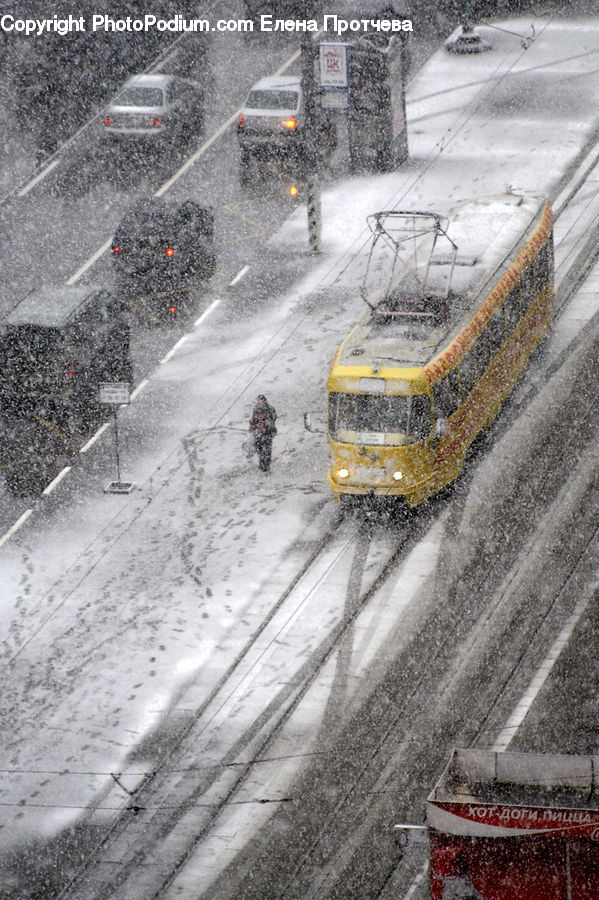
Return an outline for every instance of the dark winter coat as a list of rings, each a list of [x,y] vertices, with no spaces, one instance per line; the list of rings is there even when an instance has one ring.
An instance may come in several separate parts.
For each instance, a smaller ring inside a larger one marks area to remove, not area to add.
[[[277,416],[275,409],[269,403],[265,402],[256,404],[251,416],[249,426],[250,431],[258,438],[270,437],[271,438],[275,436],[277,432],[275,423]]]

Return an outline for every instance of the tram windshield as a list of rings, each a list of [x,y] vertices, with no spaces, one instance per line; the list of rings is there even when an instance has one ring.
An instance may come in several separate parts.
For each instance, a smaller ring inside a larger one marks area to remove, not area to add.
[[[429,434],[431,425],[431,411],[429,398],[425,395],[403,396],[386,396],[340,393],[335,392],[330,394],[329,403],[329,430],[333,440],[348,443],[366,443],[390,445],[412,443],[422,439]]]

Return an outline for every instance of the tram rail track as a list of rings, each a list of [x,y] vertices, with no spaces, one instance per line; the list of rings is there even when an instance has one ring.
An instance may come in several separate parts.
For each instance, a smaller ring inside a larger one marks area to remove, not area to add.
[[[518,691],[517,683],[524,681],[533,661],[541,659],[555,640],[555,632],[564,616],[570,617],[568,625],[572,630],[591,601],[597,597],[596,587],[591,590],[585,604],[578,602],[575,619],[570,609],[572,602],[572,586],[587,557],[598,545],[599,526],[592,524],[589,537],[585,537],[582,548],[570,562],[560,581],[549,597],[542,597],[544,604],[537,612],[538,618],[520,641],[520,648],[509,664],[503,667],[497,688],[477,726],[461,736],[461,744],[467,747],[489,742],[489,735],[499,735],[498,712],[509,697]],[[466,659],[476,655],[477,646],[493,643],[498,659],[506,625],[499,620],[506,616],[513,589],[511,576],[490,609],[485,608],[469,634],[467,644],[461,652],[461,662],[450,679],[445,681],[438,699],[439,706],[451,706],[450,696],[465,675]],[[401,715],[391,721],[380,742],[372,752],[372,759],[380,754],[386,741],[390,739],[403,720],[409,722],[417,720],[427,673],[416,672],[413,682],[411,696],[405,700]],[[543,371],[534,388],[519,398],[518,411],[536,396],[541,382],[545,384],[580,346],[586,335],[586,331],[563,350]],[[302,862],[294,871],[293,876],[278,896],[283,897],[301,896],[294,888],[301,870],[324,837],[333,820],[332,816],[314,839]],[[443,645],[427,659],[429,667],[443,671],[437,664],[438,658],[443,656],[443,650],[455,643],[458,627],[453,630],[443,630]],[[584,280],[591,267],[586,265],[570,285],[557,308],[557,317],[566,309],[568,300]],[[596,419],[597,403],[587,404],[582,416],[577,419],[577,429],[591,432],[593,423]],[[402,734],[402,749],[422,742],[422,729],[418,726]],[[369,796],[368,788],[361,791],[357,778],[347,790],[342,803],[348,803],[350,795],[364,797]],[[376,896],[385,897],[398,895],[387,891],[394,874],[392,870]],[[419,871],[406,897],[411,897],[424,876]],[[392,768],[399,766],[397,745],[393,755]],[[360,844],[360,837],[353,831],[351,843]],[[358,831],[368,829],[366,821],[356,826]],[[352,855],[342,845],[339,856]],[[338,856],[333,864],[337,870],[341,864]],[[386,776],[379,771],[377,780],[384,781]],[[412,759],[406,768],[412,771],[414,763]],[[526,569],[529,557],[519,567]],[[580,258],[585,259],[586,248],[581,251]],[[338,814],[342,806],[341,800],[334,814]],[[573,438],[574,445],[578,446],[578,440]]]
[[[206,838],[219,815],[226,807],[234,803],[246,780],[255,770],[255,762],[265,758],[269,749],[305,696],[356,617],[372,595],[381,588],[402,563],[409,547],[417,539],[407,523],[394,548],[356,604],[326,636],[305,662],[293,681],[286,684],[263,711],[251,732],[245,732],[225,756],[206,773],[184,768],[185,797],[176,800],[169,785],[174,758],[186,755],[185,743],[195,744],[193,752],[197,755],[197,744],[192,734],[208,704],[199,712],[174,754],[164,762],[168,770],[152,777],[136,792],[133,807],[136,813],[136,822],[143,830],[144,849],[140,856],[138,842],[132,842],[137,849],[127,861],[119,863],[114,888],[117,893],[127,888],[130,876],[138,883],[140,866],[172,838],[173,830],[182,825],[186,833],[194,834],[164,880],[146,896],[162,897],[200,843]],[[410,692],[404,699],[399,716],[391,721],[364,766],[364,777],[371,762],[380,755],[386,741],[394,734],[402,720],[417,720],[422,690],[426,691],[427,674],[420,670],[410,682]],[[295,869],[295,878],[313,853],[350,797],[369,792],[360,790],[360,777],[351,782],[326,823],[306,851],[304,861]],[[339,517],[302,570],[277,602],[277,609],[289,597],[301,579],[320,562],[324,551],[331,548],[336,531],[342,523]],[[150,799],[152,813],[160,809],[165,816],[148,835],[148,826],[142,819],[147,796],[153,798],[159,778],[167,778],[161,801]],[[449,618],[442,646],[436,647],[436,657],[449,659],[460,631],[459,623]],[[94,896],[86,877],[93,865],[91,858],[63,896]],[[498,705],[517,675],[526,654],[527,644],[508,672],[491,704],[492,709]],[[361,532],[345,528],[339,554],[345,553],[365,535]],[[488,630],[489,611],[485,609],[469,639],[471,645],[477,644],[479,629]],[[403,733],[403,742],[409,745],[419,741],[420,735],[416,726],[413,732]],[[459,668],[445,685],[444,692],[451,692],[461,675]],[[486,718],[470,737],[471,743],[479,739],[487,729]],[[213,702],[219,692],[228,692],[225,677],[211,695]],[[249,647],[249,643],[229,671],[232,678]],[[544,620],[549,617],[557,598],[556,594],[545,611]],[[218,797],[211,796],[205,806],[205,798],[216,786],[220,786]],[[122,820],[108,840],[128,826]],[[244,751],[246,761],[242,766],[236,762]],[[279,896],[294,896],[287,892],[292,880]],[[434,653],[430,662],[432,668],[436,668]],[[182,773],[175,761],[177,777]],[[105,842],[97,850],[101,854]]]
[[[575,627],[589,604],[597,597],[597,582],[586,587],[586,603],[576,602],[575,619],[571,608],[584,585],[589,556],[597,560],[599,527],[596,514],[588,513],[589,533],[584,533],[574,559],[566,559],[549,594],[542,587],[538,591],[540,606],[530,602],[522,585],[531,556],[525,550],[508,571],[491,604],[481,604],[476,613],[470,608],[467,615],[476,619],[468,628],[456,610],[438,610],[442,623],[435,629],[439,640],[428,647],[426,667],[411,665],[407,653],[395,664],[386,684],[376,688],[385,694],[404,665],[409,669],[402,689],[396,691],[386,709],[400,712],[388,717],[378,738],[360,758],[357,749],[363,747],[357,716],[337,739],[339,757],[343,756],[344,738],[353,733],[352,751],[357,755],[358,774],[339,789],[336,801],[285,882],[278,881],[272,897],[336,896],[334,885],[344,884],[345,896],[359,896],[353,864],[371,853],[375,856],[389,846],[384,834],[401,816],[388,800],[397,795],[398,771],[413,773],[409,784],[402,783],[401,809],[411,808],[411,816],[402,821],[420,821],[414,814],[419,792],[422,757],[441,767],[452,741],[464,746],[493,743],[534,672],[540,670],[565,616],[571,629]],[[482,698],[476,696],[489,660],[496,660],[497,676]],[[382,887],[368,896],[399,896],[389,888],[396,867],[392,866],[384,879],[372,879]],[[544,535],[557,527],[552,508],[547,511],[542,528]],[[580,424],[581,431],[591,427],[596,410],[593,406]],[[587,487],[582,475],[569,507],[575,509],[579,493]],[[323,865],[323,846],[336,848],[333,861],[329,848]],[[268,848],[270,858],[276,857],[277,845],[275,840]],[[218,889],[207,892],[206,897],[219,897]],[[339,818],[345,818],[336,834],[335,827]],[[420,872],[411,884],[423,881]],[[503,646],[510,646],[510,653],[502,653]],[[328,794],[320,783],[321,797]],[[261,896],[258,890],[245,896]]]
[[[316,574],[316,583],[305,587],[311,594],[326,577],[327,571],[346,555],[350,547],[362,544],[362,553],[368,550],[369,536],[360,531],[355,520],[338,517],[286,590],[281,594],[266,617],[197,710],[176,743],[136,789],[125,809],[59,896],[101,896],[106,889],[104,873],[98,895],[94,893],[93,880],[88,877],[100,855],[132,829],[143,832],[144,849],[140,851],[138,841],[132,840],[135,849],[129,860],[119,862],[113,888],[118,894],[133,872],[137,876],[140,863],[154,855],[181,822],[186,833],[194,832],[194,839],[174,863],[168,878],[154,891],[144,896],[160,896],[194,849],[206,836],[219,813],[231,802],[253,768],[253,760],[263,756],[320,674],[344,635],[390,571],[399,564],[415,541],[415,530],[405,523],[390,552],[384,555],[367,587],[347,602],[338,622],[324,634],[290,679],[280,685],[249,728],[242,730],[217,762],[205,767],[181,766],[186,754],[198,755],[198,743],[208,725],[208,720],[229,703],[244,675],[240,670],[245,666],[250,672],[253,664],[247,657],[264,653],[258,643],[278,615],[294,616],[294,610],[283,610],[301,589],[301,583],[320,567],[324,574]],[[177,800],[173,803],[173,777],[178,781]],[[148,821],[157,810],[163,815],[159,822]],[[235,761],[245,752],[248,760],[241,766]],[[190,815],[194,820],[193,828],[189,823]],[[126,844],[133,839],[128,834]]]

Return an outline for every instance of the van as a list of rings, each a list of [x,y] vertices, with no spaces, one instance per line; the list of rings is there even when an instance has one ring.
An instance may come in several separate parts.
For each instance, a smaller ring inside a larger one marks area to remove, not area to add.
[[[130,382],[132,377],[129,325],[121,302],[106,291],[79,286],[45,287],[31,293],[17,305],[0,325],[0,461],[9,487],[34,480],[37,473],[43,480],[47,464],[58,457],[75,453],[105,411],[99,400],[99,387],[102,382]]]

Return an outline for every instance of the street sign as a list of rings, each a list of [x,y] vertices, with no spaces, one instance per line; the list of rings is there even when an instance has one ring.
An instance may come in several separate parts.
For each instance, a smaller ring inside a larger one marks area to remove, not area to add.
[[[320,102],[321,108],[345,110],[349,107],[348,45],[343,43],[319,43]]]
[[[120,475],[120,464],[117,407],[118,406],[130,403],[130,383],[122,382],[114,383],[100,383],[100,403],[111,404],[114,421],[115,451],[116,458],[117,481],[110,482],[108,486],[104,489],[104,493],[128,494],[135,486],[133,482],[122,482]]]
[[[320,85],[322,89],[328,89],[332,88],[343,89],[347,89],[348,85],[348,56],[347,51],[348,45],[341,43],[319,43],[319,50]]]
[[[100,383],[100,402],[102,403],[118,405],[130,403],[130,385],[127,383]]]

